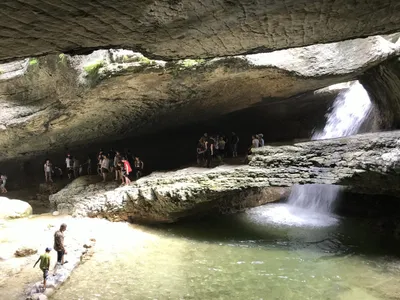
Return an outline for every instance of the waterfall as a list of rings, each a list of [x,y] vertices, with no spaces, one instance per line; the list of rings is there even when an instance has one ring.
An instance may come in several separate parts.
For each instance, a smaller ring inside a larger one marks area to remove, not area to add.
[[[358,133],[359,129],[370,113],[372,109],[372,105],[367,92],[357,80],[345,91],[340,93],[336,98],[333,104],[331,112],[328,114],[325,128],[320,132],[313,133],[312,140],[316,140],[334,138],[343,137]]]
[[[315,132],[312,137],[312,140],[317,140],[342,137],[358,133],[363,123],[369,115],[372,109],[372,105],[369,98],[368,94],[360,83],[356,81],[345,91],[340,93],[334,101],[331,112],[328,114],[326,124],[323,130],[319,132]],[[328,213],[333,210],[335,200],[339,197],[340,191],[340,186],[320,185],[295,185],[288,199],[288,205],[302,208],[310,211],[322,213]]]

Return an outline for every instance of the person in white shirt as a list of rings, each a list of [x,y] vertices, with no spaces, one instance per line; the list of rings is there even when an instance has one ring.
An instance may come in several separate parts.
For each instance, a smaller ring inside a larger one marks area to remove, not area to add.
[[[102,157],[103,158],[101,162],[101,171],[103,178],[103,182],[105,182],[107,178],[107,174],[109,173],[109,169],[110,161],[107,157],[107,156],[103,154]]]
[[[45,180],[46,184],[48,182],[53,182],[52,179],[52,165],[49,159],[47,159],[44,165]]]
[[[69,154],[68,153],[66,160],[65,159],[66,164],[66,168],[69,180],[70,179],[72,178],[73,170],[73,160],[71,155]]]
[[[259,146],[259,141],[257,137],[256,136],[252,136],[252,147],[250,148],[258,148]]]

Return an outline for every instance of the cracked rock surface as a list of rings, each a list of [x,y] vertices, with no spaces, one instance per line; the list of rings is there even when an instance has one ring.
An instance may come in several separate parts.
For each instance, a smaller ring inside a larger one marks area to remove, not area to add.
[[[150,57],[168,59],[214,57],[259,52],[331,42],[393,32],[400,30],[400,5],[399,1],[385,0],[374,1],[366,0],[353,1],[341,0],[271,0],[259,1],[229,0],[213,1],[167,0],[159,1],[139,0],[134,2],[126,0],[113,1],[103,0],[90,1],[70,0],[63,1],[47,0],[20,0],[16,1],[3,1],[0,5],[1,18],[0,61],[59,52],[80,53],[102,48],[123,47],[142,52]]]

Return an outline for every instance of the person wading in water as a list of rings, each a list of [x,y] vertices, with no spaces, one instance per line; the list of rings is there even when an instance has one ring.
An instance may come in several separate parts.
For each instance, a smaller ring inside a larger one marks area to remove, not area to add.
[[[69,261],[64,261],[64,257],[67,253],[67,252],[64,245],[64,231],[66,231],[67,227],[66,223],[61,224],[61,225],[59,230],[55,232],[54,237],[54,248],[57,252],[57,262],[56,267],[60,265],[62,265],[68,262]],[[56,270],[56,268],[55,267],[54,274]]]
[[[42,270],[43,274],[43,290],[46,290],[46,283],[50,266],[50,261],[51,259],[49,254],[51,250],[52,249],[48,247],[45,249],[45,253],[41,255],[34,265],[33,267],[34,269],[39,262],[40,260],[40,269]]]

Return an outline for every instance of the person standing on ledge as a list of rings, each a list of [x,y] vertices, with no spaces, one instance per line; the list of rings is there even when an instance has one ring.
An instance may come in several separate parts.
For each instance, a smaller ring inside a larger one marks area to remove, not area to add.
[[[230,140],[231,145],[232,157],[237,157],[238,155],[237,150],[238,152],[238,148],[239,138],[234,131],[233,133],[232,131],[231,142]]]
[[[139,180],[137,179],[141,178],[144,167],[144,165],[143,161],[141,161],[139,157],[135,157],[134,163],[134,167],[136,175],[136,180]]]
[[[64,255],[68,253],[67,252],[65,249],[64,242],[64,231],[66,231],[67,226],[65,223],[61,224],[61,225],[59,230],[55,232],[54,237],[54,248],[57,252],[57,262],[56,266],[58,265],[62,265],[66,263],[68,262],[66,261],[64,261]]]
[[[50,256],[49,254],[51,250],[51,248],[47,247],[44,254],[40,255],[39,259],[36,262],[33,267],[35,268],[36,266],[39,262],[40,260],[40,269],[42,270],[43,274],[43,285],[44,291],[46,288],[46,283],[50,266]]]
[[[4,174],[0,174],[0,185],[1,193],[7,193],[7,189],[5,188],[7,179],[7,176]]]
[[[110,161],[104,153],[102,156],[101,167],[101,171],[103,178],[103,182],[106,182],[107,176],[107,175],[109,172]]]
[[[71,155],[69,154],[68,153],[65,161],[66,165],[66,169],[68,176],[69,179],[72,179],[73,169],[73,160]]]
[[[52,180],[52,165],[49,159],[46,159],[46,161],[44,165],[45,181],[46,183],[50,182],[54,182]]]
[[[208,138],[205,143],[205,152],[206,166],[207,168],[211,168],[211,161],[214,154],[214,141],[212,138]]]

